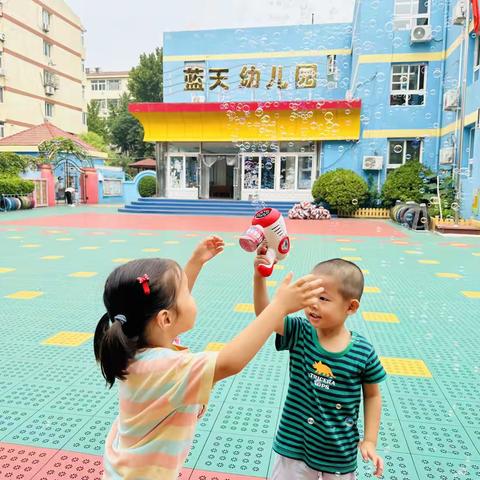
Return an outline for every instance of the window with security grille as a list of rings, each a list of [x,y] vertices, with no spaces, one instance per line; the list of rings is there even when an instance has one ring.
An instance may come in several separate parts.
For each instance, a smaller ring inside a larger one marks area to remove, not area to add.
[[[423,64],[399,64],[397,65],[392,65],[391,86],[390,105],[395,106],[422,106],[425,102],[425,91],[426,81],[427,65]]]

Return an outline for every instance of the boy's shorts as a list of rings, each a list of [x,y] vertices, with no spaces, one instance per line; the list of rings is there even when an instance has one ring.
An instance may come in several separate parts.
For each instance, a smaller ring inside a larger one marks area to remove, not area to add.
[[[304,462],[288,458],[277,454],[274,464],[270,480],[355,480],[356,476],[354,472],[346,474],[336,474],[319,472],[307,466]]]

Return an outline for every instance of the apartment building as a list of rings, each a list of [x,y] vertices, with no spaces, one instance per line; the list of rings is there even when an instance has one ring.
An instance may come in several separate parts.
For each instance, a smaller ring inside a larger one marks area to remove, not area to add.
[[[92,101],[101,103],[99,112],[101,117],[107,117],[109,113],[110,108],[117,106],[120,98],[124,93],[128,93],[128,83],[129,71],[103,71],[98,67],[94,68],[86,68],[87,85],[86,94],[87,104]]]
[[[85,51],[84,44],[84,29],[79,18],[63,0],[2,0],[0,4],[0,137],[8,136],[48,121],[68,132],[76,134],[86,131],[86,105],[85,94],[86,80],[84,68]]]

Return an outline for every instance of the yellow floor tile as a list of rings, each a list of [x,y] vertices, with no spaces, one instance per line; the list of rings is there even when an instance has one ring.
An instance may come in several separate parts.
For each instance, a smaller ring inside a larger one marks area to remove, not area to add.
[[[113,239],[108,242],[112,243],[126,243],[126,240],[122,239]]]
[[[97,246],[83,246],[85,247],[80,247],[80,250],[97,250],[101,247]]]
[[[64,237],[62,237],[60,238],[55,239],[58,241],[72,241],[73,239],[74,238]]]
[[[404,376],[419,377],[430,378],[433,376],[422,359],[409,359],[393,357],[380,357],[381,362],[388,375]]]
[[[457,243],[453,242],[455,243],[449,243],[450,246],[457,247],[468,247],[468,244],[464,243]]]
[[[180,242],[176,240],[169,240],[162,242],[165,244],[171,244],[171,245],[175,244],[179,244]]]
[[[418,263],[422,264],[435,265],[439,264],[441,263],[437,260],[418,260]]]
[[[7,273],[12,272],[16,270],[15,268],[1,267],[0,268],[0,274],[5,273]]]
[[[22,245],[22,248],[36,248],[40,247],[40,244],[26,244]]]
[[[480,252],[476,252],[472,253],[473,256],[477,256],[480,257]]]
[[[102,236],[107,234],[105,233],[107,232],[98,231],[96,232],[91,232],[90,235]]]
[[[245,313],[254,313],[254,305],[252,304],[236,304],[234,308],[234,312]]]
[[[43,292],[35,291],[19,291],[12,294],[6,296],[6,298],[17,299],[27,300],[35,298],[40,296],[43,295]]]
[[[7,239],[20,240],[24,238],[25,237],[21,236],[10,236],[6,238],[9,238]]]
[[[130,258],[116,258],[111,261],[114,263],[119,263],[121,264],[126,263],[134,259]]]
[[[40,258],[43,260],[58,260],[62,258],[64,258],[64,256],[56,255],[58,256],[52,255],[48,256],[44,256]]]
[[[350,239],[338,238],[337,237],[336,242],[343,243],[351,243],[352,240]]]
[[[274,267],[275,270],[284,270],[285,268],[285,266],[280,264],[275,264]]]
[[[400,323],[399,319],[398,319],[397,315],[393,314],[394,313],[378,312],[362,312],[362,317],[363,315],[364,320],[372,322],[395,323]]]
[[[439,272],[440,273],[436,273],[435,275],[440,278],[463,278],[463,275],[457,274],[457,273]]]
[[[340,247],[340,250],[343,251],[357,251],[357,248],[351,247]]]
[[[65,233],[64,231],[56,230],[47,230],[46,233],[51,234],[60,234]]]
[[[97,275],[99,273],[95,272],[79,271],[80,272],[75,272],[68,275],[68,276],[72,277],[81,278],[89,278]]]
[[[407,245],[411,244],[407,241],[403,241],[398,240],[391,242],[396,245]]]
[[[188,237],[198,237],[199,235],[200,234],[192,233],[188,233],[183,236]]]
[[[267,287],[276,287],[278,282],[274,280],[267,280],[266,283]]]
[[[219,343],[211,342],[206,346],[205,351],[219,351],[223,349],[223,347],[227,344],[223,343]]]
[[[480,291],[462,291],[462,293],[465,297],[470,298],[479,298],[480,300]]]
[[[365,286],[364,289],[364,293],[380,293],[381,291],[379,287],[371,286]]]
[[[365,269],[361,269],[362,273],[365,275],[369,274],[369,270]]]
[[[340,257],[344,260],[353,262],[357,261],[361,261],[362,259],[362,257],[356,256],[342,256],[344,257]]]
[[[153,233],[151,232],[139,232],[135,234],[138,236],[153,236]]]
[[[81,345],[93,337],[93,333],[79,332],[74,332],[62,331],[47,339],[41,342],[44,345],[52,345],[70,347],[76,347]]]
[[[416,250],[405,250],[404,252],[405,254],[418,255],[422,255],[423,253],[423,252]]]
[[[144,252],[156,252],[160,251],[160,248],[145,248],[141,250]]]
[[[231,247],[236,245],[236,243],[230,242],[225,242],[225,246],[227,247]]]

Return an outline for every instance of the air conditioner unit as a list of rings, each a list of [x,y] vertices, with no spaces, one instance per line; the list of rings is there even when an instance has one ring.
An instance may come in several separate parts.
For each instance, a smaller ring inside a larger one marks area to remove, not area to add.
[[[466,20],[466,5],[464,0],[459,0],[455,6],[453,10],[452,22],[456,25],[464,25],[464,24]]]
[[[431,26],[427,25],[419,25],[414,27],[411,31],[411,43],[424,43],[432,41],[432,31]]]
[[[54,95],[55,91],[55,87],[52,85],[45,85],[45,93],[48,95]]]
[[[454,147],[446,147],[441,149],[440,150],[440,157],[439,161],[440,165],[449,165],[453,164],[454,158]]]
[[[2,32],[0,34],[0,40],[1,42],[5,42],[6,38],[6,34]]]
[[[444,110],[449,111],[457,111],[460,106],[459,90],[457,89],[453,89],[445,91],[443,102]]]
[[[48,32],[50,27],[49,23],[44,21],[42,24],[42,30],[47,33]]]
[[[363,163],[362,168],[365,170],[381,170],[383,167],[383,156],[364,156],[363,159]]]

